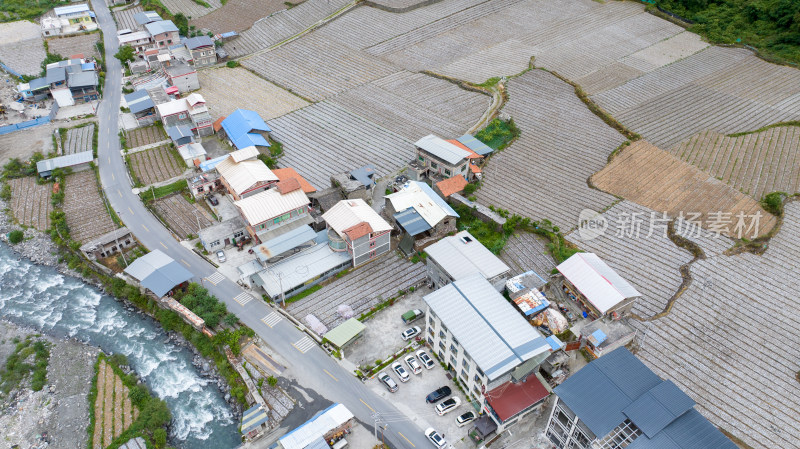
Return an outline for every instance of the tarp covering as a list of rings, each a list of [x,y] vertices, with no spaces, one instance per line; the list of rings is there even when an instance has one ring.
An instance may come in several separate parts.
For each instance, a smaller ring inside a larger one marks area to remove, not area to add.
[[[304,319],[305,323],[316,333],[321,336],[327,333],[328,329],[317,317],[312,314],[308,314]]]
[[[347,304],[342,304],[337,307],[337,312],[341,317],[345,319],[349,319],[353,317],[354,316],[354,312],[352,308]]]

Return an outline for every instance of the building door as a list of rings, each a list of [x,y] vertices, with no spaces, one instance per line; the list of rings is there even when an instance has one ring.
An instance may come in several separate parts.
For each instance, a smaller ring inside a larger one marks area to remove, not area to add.
[[[225,241],[225,246],[231,245],[230,244],[230,238],[226,238]]]

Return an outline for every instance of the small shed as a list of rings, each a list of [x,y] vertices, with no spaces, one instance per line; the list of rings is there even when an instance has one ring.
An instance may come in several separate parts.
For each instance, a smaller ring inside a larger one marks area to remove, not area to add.
[[[192,142],[178,147],[177,149],[187,167],[192,168],[206,160],[207,153],[204,147],[200,143]],[[196,160],[198,164],[194,164]]]
[[[158,297],[162,297],[175,287],[191,279],[194,275],[176,261],[159,250],[155,250],[147,254],[138,258],[123,271],[131,276],[139,282],[141,286],[149,290]]]
[[[89,168],[89,164],[93,161],[93,151],[86,151],[83,152],[47,159],[37,162],[37,171],[40,177],[45,178],[51,176],[53,170],[60,168],[70,168],[74,171],[79,171]]]
[[[329,341],[334,346],[340,350],[352,343],[362,336],[366,328],[366,326],[355,318],[350,318],[325,334],[324,334],[323,338]]]
[[[185,125],[179,125],[177,126],[173,126],[166,128],[166,131],[169,136],[178,147],[189,144],[194,141],[194,137],[190,127]]]
[[[267,429],[267,424],[269,420],[269,416],[261,404],[256,404],[256,405],[245,411],[242,416],[241,427],[241,432],[249,442]]]

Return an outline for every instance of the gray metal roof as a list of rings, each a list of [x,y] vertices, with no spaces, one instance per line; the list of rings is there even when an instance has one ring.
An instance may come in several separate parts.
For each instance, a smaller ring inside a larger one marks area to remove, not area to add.
[[[93,151],[86,151],[78,153],[66,155],[37,162],[37,172],[40,174],[51,171],[57,168],[62,168],[69,167],[90,162],[93,160]]]
[[[410,207],[405,210],[397,213],[392,216],[400,226],[411,236],[415,236],[432,228],[430,224],[419,214],[415,208]]]
[[[456,281],[425,296],[424,299],[431,311],[437,315],[489,379],[494,380],[528,360],[550,350],[550,346],[544,338],[481,275],[477,274]]]
[[[353,170],[348,173],[354,179],[362,183],[365,187],[369,187],[374,183],[373,179],[375,174],[375,168],[371,163],[361,167]]]
[[[64,67],[59,66],[57,67],[51,67],[46,70],[46,82],[49,84],[66,80],[66,71]]]
[[[147,254],[138,258],[123,271],[139,281],[141,285],[155,294],[160,297],[164,295],[176,286],[192,278],[193,274],[177,262],[159,250],[155,250]]]
[[[178,30],[174,23],[170,20],[160,20],[162,21],[151,22],[144,25],[145,29],[153,36],[164,33],[171,32],[178,32]]]
[[[242,217],[237,215],[233,218],[203,229],[198,232],[198,236],[202,242],[208,243],[231,235],[236,231],[247,228]]]
[[[207,36],[198,36],[185,39],[183,43],[185,44],[187,48],[191,49],[195,49],[200,47],[209,46],[214,47],[214,41]]]
[[[590,363],[554,389],[560,400],[566,404],[596,436],[602,438],[628,418],[645,433],[629,445],[628,449],[736,449],[735,445],[693,408],[695,402],[670,381],[663,381],[623,346]]]
[[[509,267],[501,260],[484,246],[466,230],[460,232],[453,236],[446,237],[434,244],[427,247],[425,251],[441,268],[455,280],[461,279],[476,274],[481,274],[484,278],[489,279],[510,271]]]
[[[134,14],[133,19],[140,25],[144,25],[153,22],[160,21],[163,19],[154,11],[145,11]]]
[[[264,242],[254,248],[254,252],[259,260],[265,261],[282,254],[316,238],[317,234],[310,226],[304,225]]]
[[[482,142],[473,136],[469,134],[465,134],[456,140],[476,153],[480,155],[485,156],[493,152],[493,149]]]
[[[168,135],[172,140],[177,141],[184,138],[189,137],[194,137],[190,127],[185,125],[178,125],[176,126],[167,127],[166,131]]]
[[[92,71],[81,71],[83,72],[71,73],[68,76],[68,87],[78,87],[97,86],[98,82],[98,76],[96,72]]]
[[[468,151],[461,148],[434,135],[428,135],[418,140],[415,144],[417,147],[427,152],[452,165],[458,164],[460,162],[465,160],[471,155]]]
[[[40,89],[49,87],[49,83],[47,82],[46,78],[42,77],[41,78],[37,78],[30,81],[29,83],[29,87],[31,91],[34,91]]]
[[[146,90],[138,90],[130,94],[124,96],[126,102],[129,108],[132,113],[137,113],[155,107],[155,105],[150,96]]]

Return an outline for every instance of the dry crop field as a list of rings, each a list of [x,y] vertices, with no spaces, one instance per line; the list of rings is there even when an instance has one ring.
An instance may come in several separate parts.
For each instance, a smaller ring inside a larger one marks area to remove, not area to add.
[[[138,128],[126,132],[126,147],[130,149],[135,148],[168,140],[168,138],[163,128],[156,125]]]
[[[509,100],[503,111],[512,115],[522,134],[511,146],[491,157],[484,169],[483,186],[476,192],[479,202],[508,210],[513,213],[535,219],[548,219],[565,231],[577,226],[579,213],[582,209],[602,210],[614,201],[614,196],[588,187],[587,178],[606,165],[608,155],[626,139],[596,116],[575,96],[573,87],[543,70],[534,70],[510,81],[508,86]]]
[[[73,154],[86,151],[93,151],[93,135],[95,126],[93,123],[82,127],[68,129],[65,137],[62,143],[63,155]]]
[[[187,168],[184,162],[180,157],[176,150],[172,149],[170,145],[163,145],[158,147],[134,153],[129,154],[129,158],[131,163],[131,169],[137,179],[139,180],[146,186],[159,182],[168,180],[182,174]]]
[[[415,264],[390,252],[379,259],[340,278],[335,280],[318,291],[287,305],[288,311],[301,320],[308,314],[313,314],[331,329],[345,320],[336,312],[339,305],[348,304],[353,310],[356,318],[377,304],[397,295],[399,290],[406,290],[422,281],[425,276],[425,264],[421,262]]]
[[[314,186],[330,186],[330,175],[337,173],[342,173],[371,163],[376,167],[377,177],[383,177],[405,166],[414,156],[414,143],[364,118],[327,101],[311,105],[267,122],[272,130],[271,136],[284,145],[284,154],[279,160],[280,167],[293,167]]]
[[[37,176],[10,179],[6,181],[11,187],[12,197],[10,203],[11,210],[16,221],[23,225],[33,227],[40,230],[45,230],[49,228],[49,217],[52,210],[51,199],[53,184],[49,183],[41,184],[37,184]]]
[[[67,223],[72,239],[79,242],[85,242],[111,231],[116,227],[108,213],[106,205],[101,197],[97,187],[95,175],[91,169],[67,175],[64,188],[65,195],[62,209],[65,213]]]
[[[211,114],[216,118],[226,116],[237,109],[242,108],[256,111],[265,121],[288,113],[308,105],[306,101],[257,76],[246,69],[238,67],[234,68],[223,67],[203,70],[198,72],[199,81],[202,88],[200,92],[210,106]]]
[[[134,30],[137,29],[138,25],[133,17],[136,13],[143,12],[143,8],[139,5],[131,7],[124,9],[114,9],[113,12],[114,17],[117,23],[117,27],[119,30],[126,29]]]
[[[128,387],[124,386],[120,377],[115,374],[111,366],[102,359],[99,365],[97,379],[97,395],[94,406],[95,424],[92,439],[92,448],[101,449],[110,445],[113,439],[121,435],[123,431],[129,428],[138,417],[139,411],[137,407],[132,405]]]
[[[534,234],[526,232],[517,232],[509,238],[505,246],[499,256],[512,270],[512,274],[517,274],[533,270],[540,276],[546,279],[556,266],[555,262],[548,252],[545,241],[541,238]]]
[[[271,14],[256,21],[250,29],[241,33],[240,37],[225,46],[231,57],[237,57],[265,49],[290,37],[306,29],[315,23],[331,15],[351,2],[353,0],[306,0],[300,4],[290,9],[285,9]]]
[[[759,200],[767,193],[778,191],[793,193],[800,192],[800,127],[794,126],[772,127],[764,131],[736,137],[731,137],[712,131],[704,131],[677,145],[670,150],[672,154],[706,172],[710,175],[727,183],[734,188]]]
[[[730,133],[754,130],[773,123],[800,119],[800,71],[793,68],[771,64],[760,59],[745,49],[710,47],[702,51],[672,64],[657,69],[622,85],[593,96],[594,100],[628,127],[662,148],[668,148],[702,131],[711,130],[723,133]]]
[[[334,97],[331,101],[411,140],[430,134],[435,134],[448,137],[456,137],[463,134],[478,121],[491,102],[491,98],[483,94],[462,89],[455,84],[423,74],[401,71],[344,92]]]
[[[228,0],[223,6],[201,17],[195,17],[189,23],[200,30],[209,30],[215,34],[219,34],[231,31],[241,32],[249,28],[258,20],[275,12],[286,9],[286,6],[282,0]]]
[[[83,54],[85,58],[96,57],[100,56],[96,45],[100,40],[100,33],[89,33],[66,37],[47,39],[48,47],[50,52],[68,58],[72,55]]]
[[[800,201],[786,204],[785,222],[762,256],[745,253],[734,256],[720,255],[696,262],[691,267],[693,282],[677,301],[667,316],[650,322],[636,324],[640,331],[645,333],[639,340],[637,356],[662,377],[672,380],[698,402],[696,408],[714,424],[728,431],[751,447],[800,449],[800,424],[794,411],[800,409],[800,384],[795,377],[800,367],[800,348],[791,343],[800,340],[800,325],[794,312],[797,308],[797,292],[800,287]]]
[[[210,226],[215,223],[210,214],[198,204],[188,202],[181,194],[176,194],[161,198],[155,201],[154,206],[160,217],[166,221],[170,229],[181,239],[185,238],[189,235],[197,235],[200,229]]]
[[[775,217],[763,210],[757,201],[735,190],[725,183],[710,177],[708,174],[643,140],[638,140],[622,150],[609,165],[592,177],[592,181],[597,188],[609,192],[657,211],[664,211],[674,218],[682,214],[701,213],[697,220],[702,222],[703,226],[710,230],[710,223],[718,222],[720,231],[730,236],[738,236],[736,215],[743,212],[747,218],[759,213],[761,217],[757,231],[759,235],[767,233],[776,223]],[[729,213],[727,220],[714,216],[716,212]],[[748,218],[745,223],[749,226],[752,221]],[[753,238],[749,233],[741,237]]]
[[[16,21],[12,22],[0,23],[0,35],[2,39],[0,43],[0,61],[12,69],[23,75],[39,75],[41,71],[41,64],[46,55],[38,24],[26,21]]]
[[[222,5],[220,0],[202,0],[211,7],[205,7],[197,3],[193,0],[163,0],[163,3],[172,14],[183,13],[188,18],[194,18],[206,15],[221,7]]]

